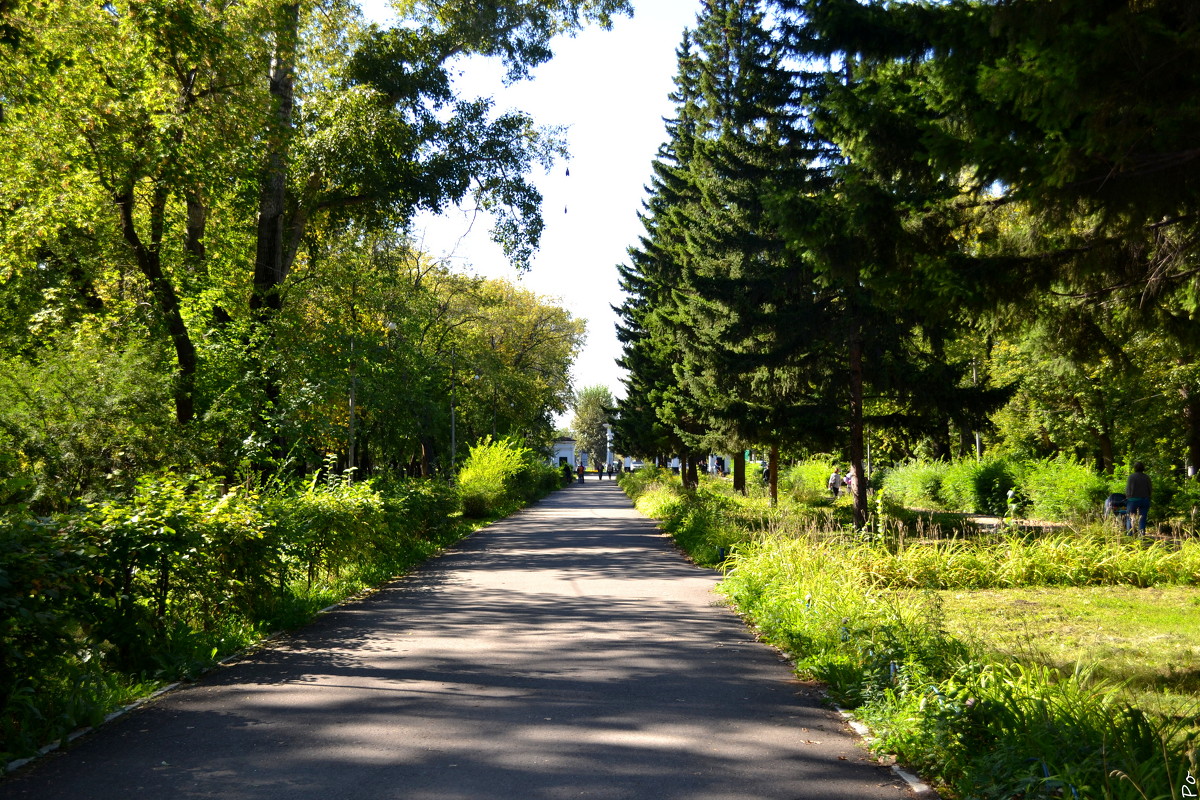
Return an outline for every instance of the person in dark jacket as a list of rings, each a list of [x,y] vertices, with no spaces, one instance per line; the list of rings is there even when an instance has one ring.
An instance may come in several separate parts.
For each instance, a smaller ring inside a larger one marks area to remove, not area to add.
[[[1136,462],[1133,467],[1134,471],[1128,478],[1125,489],[1127,514],[1126,515],[1126,530],[1131,529],[1134,515],[1138,515],[1140,533],[1144,535],[1152,491],[1151,479],[1144,472],[1145,468],[1143,462]]]

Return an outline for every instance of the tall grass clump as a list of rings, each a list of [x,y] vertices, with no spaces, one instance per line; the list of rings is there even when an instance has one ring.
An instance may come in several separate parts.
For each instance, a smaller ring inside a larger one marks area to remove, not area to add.
[[[720,588],[735,606],[755,624],[767,640],[791,653],[799,672],[827,683],[832,696],[873,726],[879,745],[959,797],[1066,797],[1127,798],[1168,797],[1187,775],[1189,741],[1184,720],[1152,718],[1127,705],[1118,689],[1092,680],[1084,673],[1063,675],[1049,668],[989,663],[981,647],[949,635],[943,628],[940,601],[935,593],[884,589],[876,574],[841,543],[815,536],[765,538],[739,546],[734,564]]]
[[[714,566],[720,564],[735,551],[739,544],[763,536],[787,535],[808,529],[819,522],[828,522],[836,516],[828,506],[817,509],[802,505],[789,505],[773,508],[763,494],[742,497],[732,492],[727,481],[702,477],[699,488],[689,492],[683,488],[679,477],[667,470],[648,468],[623,476],[619,484],[635,502],[635,507],[644,514],[659,521],[661,528],[670,535],[678,546],[700,565]]]
[[[827,482],[836,465],[832,458],[814,457],[800,462],[788,469],[783,475],[783,487],[796,501],[808,503],[816,502],[829,497]]]
[[[668,485],[672,483],[672,472],[654,465],[647,466],[630,472],[619,474],[618,479],[618,484],[629,497],[636,502],[641,496],[652,488],[662,485]],[[678,484],[678,480],[673,481]]]
[[[938,495],[948,510],[969,513],[1005,515],[1008,503],[1008,491],[1014,487],[1015,479],[1011,465],[1007,460],[994,458],[981,460],[967,458],[956,460],[947,465],[943,473]]]
[[[874,586],[891,588],[948,589],[996,589],[1037,586],[1162,585],[1200,585],[1200,542],[1190,539],[1177,545],[1131,537],[1097,526],[1090,530],[1052,532],[1037,537],[1006,533],[989,536],[911,541],[892,546],[864,543],[841,544],[830,541],[819,545],[838,548],[839,558],[856,567]]]
[[[1128,800],[1178,797],[1190,773],[1191,732],[1186,717],[1151,717],[1129,704],[1119,686],[1092,679],[1082,668],[1068,674],[1040,665],[983,663],[972,660],[963,662],[951,675],[923,686],[892,684],[864,703],[857,711],[879,737],[877,745],[949,789],[952,796],[982,798],[1098,798]]]
[[[471,448],[458,477],[458,486],[464,514],[469,517],[480,518],[500,513],[560,486],[560,477],[558,471],[545,465],[532,450],[510,439],[492,440],[489,436]]]
[[[1104,498],[1108,492],[1107,482],[1090,468],[1066,456],[1023,464],[1017,481],[1020,490],[1029,504],[1024,513],[1035,520],[1062,521],[1096,516],[1101,509]]]
[[[926,462],[913,460],[896,466],[888,470],[883,479],[881,488],[896,502],[903,506],[911,508],[944,509],[945,505],[942,495],[942,483],[948,466],[943,462]]]

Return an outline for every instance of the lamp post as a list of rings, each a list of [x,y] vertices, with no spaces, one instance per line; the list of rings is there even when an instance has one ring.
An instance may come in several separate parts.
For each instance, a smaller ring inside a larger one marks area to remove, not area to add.
[[[612,451],[613,433],[611,423],[603,423],[602,427],[606,430],[606,449],[605,468],[607,468],[612,465]]]
[[[454,469],[456,461],[456,366],[455,362],[456,356],[456,350],[452,348],[451,359],[450,413],[451,431],[451,449],[449,469],[449,475],[452,483],[455,478],[455,474]]]

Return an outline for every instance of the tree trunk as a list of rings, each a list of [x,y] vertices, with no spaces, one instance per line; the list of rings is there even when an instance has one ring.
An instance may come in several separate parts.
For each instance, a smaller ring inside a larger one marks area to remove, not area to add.
[[[423,435],[420,439],[421,448],[420,465],[421,476],[425,478],[431,477],[432,472],[431,467],[431,460],[433,456],[435,443],[432,437]]]
[[[861,332],[856,331],[849,344],[850,431],[849,450],[851,468],[853,496],[853,515],[855,528],[860,529],[865,525],[867,516],[867,482],[863,466],[864,458],[863,391],[863,344]]]
[[[778,444],[772,443],[769,450],[768,461],[770,505],[773,507],[778,505],[778,481],[779,449]]]
[[[1109,431],[1096,431],[1096,437],[1099,448],[1100,463],[1102,473],[1108,475],[1113,474],[1115,458],[1113,441]]]
[[[290,145],[293,131],[294,79],[299,23],[299,4],[288,4],[280,9],[275,32],[275,50],[269,75],[269,89],[275,104],[274,112],[268,121],[264,143],[266,155],[260,190],[259,216],[257,225],[255,267],[250,307],[261,319],[269,319],[282,308],[281,287],[285,277],[285,240],[284,236]]]
[[[197,366],[196,352],[183,318],[179,299],[174,287],[163,271],[158,244],[162,235],[162,221],[165,214],[165,195],[156,196],[151,209],[151,242],[148,246],[139,235],[133,218],[134,194],[130,188],[114,198],[118,212],[123,237],[133,253],[138,267],[148,282],[158,310],[162,315],[176,354],[177,368],[173,389],[177,421],[181,424],[191,423],[195,416],[195,386]]]
[[[249,306],[255,324],[262,328],[256,347],[261,369],[262,415],[263,435],[273,442],[274,456],[282,456],[284,444],[270,422],[280,402],[282,378],[273,364],[271,325],[283,306],[282,287],[286,274],[284,226],[287,202],[287,184],[293,123],[295,66],[299,35],[299,4],[288,4],[279,9],[275,24],[274,53],[269,75],[269,90],[275,104],[273,115],[268,118],[263,143],[266,150],[260,188],[259,214],[257,223],[255,264]]]
[[[698,469],[697,465],[698,457],[694,454],[689,454],[686,459],[686,482],[689,488],[695,490],[698,486]]]
[[[1191,471],[1190,476],[1194,477],[1200,474],[1200,394],[1192,391],[1190,387],[1182,387],[1180,391],[1184,401],[1183,416],[1185,424],[1184,441],[1187,462],[1187,466]]]

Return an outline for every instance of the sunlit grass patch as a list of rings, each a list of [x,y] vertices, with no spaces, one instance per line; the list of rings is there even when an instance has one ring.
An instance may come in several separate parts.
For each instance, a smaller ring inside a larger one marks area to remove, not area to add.
[[[993,533],[956,534],[926,521],[914,526],[880,502],[881,518],[861,531],[837,522],[838,504],[802,512],[789,503],[773,508],[704,486],[687,493],[660,474],[638,502],[702,564],[717,545],[737,538],[720,589],[765,639],[790,653],[799,674],[825,682],[831,698],[850,708],[873,729],[876,746],[921,772],[951,798],[1103,798],[1137,800],[1172,797],[1194,767],[1200,631],[1188,618],[1200,605],[1200,542],[1186,539],[1148,540],[1125,536],[1108,526],[1088,523],[1033,530],[1005,527]]]
[[[1069,672],[1078,664],[1090,665],[1093,676],[1126,686],[1139,706],[1170,712],[1181,706],[1196,706],[1200,698],[1200,588],[1175,586],[1142,589],[1128,586],[1073,588],[1028,588],[1008,590],[941,591],[947,632],[976,641],[994,658],[1055,667]]]

